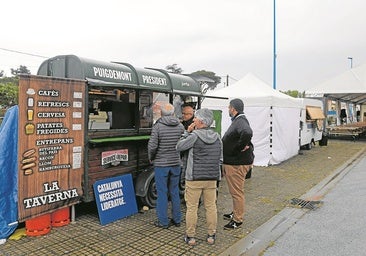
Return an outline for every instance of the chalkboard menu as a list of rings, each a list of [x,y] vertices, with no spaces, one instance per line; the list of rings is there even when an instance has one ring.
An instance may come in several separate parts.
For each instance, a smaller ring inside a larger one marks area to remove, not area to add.
[[[19,131],[18,156],[19,160],[18,177],[19,184],[18,191],[18,200],[19,222],[61,207],[71,205],[79,202],[82,195],[82,181],[84,170],[84,141],[85,119],[85,104],[86,82],[82,80],[75,80],[27,75],[21,75],[19,82]]]

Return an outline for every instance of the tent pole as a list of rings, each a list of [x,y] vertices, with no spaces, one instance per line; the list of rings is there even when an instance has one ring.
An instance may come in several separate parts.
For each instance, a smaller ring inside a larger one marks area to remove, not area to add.
[[[273,89],[276,89],[276,0],[274,0],[273,3]]]

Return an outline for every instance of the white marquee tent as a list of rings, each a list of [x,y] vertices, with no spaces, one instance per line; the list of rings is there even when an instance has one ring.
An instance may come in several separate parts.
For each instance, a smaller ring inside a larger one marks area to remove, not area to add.
[[[306,97],[329,97],[335,99],[352,102],[356,104],[362,104],[366,103],[366,64],[350,69],[323,82],[312,88],[305,91]]]
[[[207,93],[207,95],[221,97],[225,97],[229,98],[228,100],[208,98],[204,99],[202,106],[211,109],[222,110],[222,135],[225,133],[231,122],[228,112],[229,101],[234,98],[241,98],[244,103],[244,112],[248,119],[253,130],[253,139],[255,158],[254,165],[259,166],[266,166],[280,163],[298,154],[299,150],[299,128],[301,104],[294,98],[275,90],[252,74],[249,73],[240,80],[230,86]]]
[[[346,109],[349,122],[354,122],[358,120],[356,113],[356,105],[361,105],[361,112],[359,117],[361,121],[366,121],[366,64],[350,69],[335,76],[323,82],[312,88],[305,91],[305,97],[322,98],[326,102],[329,100],[333,100],[337,102],[336,110],[328,109],[328,104],[325,104],[325,111],[328,116],[332,116],[336,118],[336,125],[342,124],[340,117],[341,106],[341,102],[346,103]]]

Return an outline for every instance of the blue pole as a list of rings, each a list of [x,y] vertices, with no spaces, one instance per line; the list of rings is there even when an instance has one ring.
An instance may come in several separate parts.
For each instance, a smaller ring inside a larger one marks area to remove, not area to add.
[[[273,89],[276,89],[276,0],[274,0],[273,5]]]

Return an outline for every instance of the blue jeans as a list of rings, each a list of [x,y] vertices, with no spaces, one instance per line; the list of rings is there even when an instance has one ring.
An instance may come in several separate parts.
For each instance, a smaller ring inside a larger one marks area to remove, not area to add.
[[[177,166],[163,167],[154,167],[155,175],[155,179],[157,191],[157,203],[156,210],[158,219],[161,225],[167,226],[169,224],[168,213],[168,194],[171,200],[172,206],[172,218],[175,223],[180,223],[181,221],[180,197],[179,192],[179,184],[181,172],[181,168],[178,164]]]

